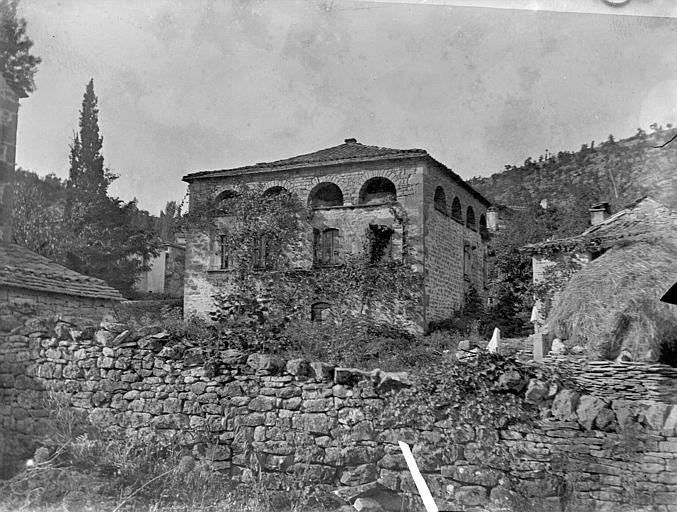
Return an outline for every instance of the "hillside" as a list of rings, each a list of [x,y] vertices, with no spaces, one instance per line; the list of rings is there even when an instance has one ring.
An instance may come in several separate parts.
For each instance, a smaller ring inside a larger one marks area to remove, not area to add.
[[[558,206],[588,204],[600,201],[609,201],[615,209],[643,195],[650,195],[659,201],[677,210],[677,139],[662,148],[657,148],[677,134],[677,128],[662,129],[653,125],[651,134],[640,130],[633,137],[616,141],[610,135],[608,140],[600,144],[584,144],[578,152],[561,151],[557,154],[542,155],[535,160],[527,159],[522,166],[506,166],[505,170],[488,177],[474,177],[468,183],[496,204],[522,206],[531,205],[545,199],[550,203]]]

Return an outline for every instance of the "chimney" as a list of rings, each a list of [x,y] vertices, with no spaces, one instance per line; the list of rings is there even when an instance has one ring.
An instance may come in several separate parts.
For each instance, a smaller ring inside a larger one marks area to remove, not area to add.
[[[353,144],[357,143],[357,140],[354,138],[348,138],[343,141],[347,144]]]
[[[13,181],[14,177],[16,137],[17,127],[17,117],[19,105],[19,96],[7,83],[0,73],[0,97],[4,99],[0,104],[0,220],[0,242],[11,242],[12,228]]]
[[[498,231],[498,209],[493,206],[488,208],[486,216],[487,224],[487,229],[492,232]]]
[[[608,202],[595,203],[589,210],[590,214],[590,224],[593,226],[598,225],[605,221],[610,215],[609,206]]]

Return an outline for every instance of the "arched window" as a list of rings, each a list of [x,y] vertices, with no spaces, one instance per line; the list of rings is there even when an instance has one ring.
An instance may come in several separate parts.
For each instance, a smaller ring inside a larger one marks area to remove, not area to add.
[[[452,204],[451,213],[452,218],[461,222],[462,222],[462,207],[460,201],[457,196],[453,200]]]
[[[476,224],[474,211],[472,207],[468,206],[466,213],[466,227],[471,228],[469,229],[475,230],[477,229]]]
[[[281,186],[274,186],[269,188],[262,193],[263,197],[273,197],[284,193],[285,194],[289,194],[288,190]]]
[[[372,178],[365,182],[360,192],[359,201],[360,204],[375,204],[386,203],[396,201],[397,197],[396,187],[390,179],[379,177]]]
[[[446,196],[444,190],[441,186],[438,186],[435,191],[434,198],[434,206],[436,210],[446,215],[447,215],[447,211]]]
[[[336,206],[343,206],[343,195],[341,189],[336,184],[328,182],[323,182],[314,187],[309,196],[309,206],[312,208],[318,208]]]
[[[313,245],[314,249],[314,264],[317,266],[331,266],[340,264],[339,247],[339,230],[334,228],[330,228],[322,231],[314,229],[314,241]]]
[[[329,319],[331,312],[330,310],[331,306],[329,303],[323,302],[319,302],[311,305],[311,321],[320,323],[325,321]]]
[[[479,224],[479,228],[481,236],[484,240],[489,238],[489,233],[487,227],[487,223],[486,218],[484,214],[482,214],[481,216],[480,214]]]
[[[214,206],[217,210],[226,211],[228,208],[228,203],[230,199],[236,198],[239,194],[233,190],[224,190],[215,197],[214,202]]]

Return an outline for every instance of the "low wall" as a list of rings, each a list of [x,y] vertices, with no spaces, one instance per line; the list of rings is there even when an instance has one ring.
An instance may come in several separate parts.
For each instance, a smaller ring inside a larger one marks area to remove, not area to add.
[[[226,351],[218,368],[204,363],[199,353],[156,329],[127,330],[124,325],[105,323],[99,329],[26,322],[25,326],[0,337],[0,445],[5,469],[31,454],[49,422],[44,400],[49,390],[65,393],[73,407],[87,412],[94,424],[123,426],[144,434],[172,437],[196,449],[194,453],[212,460],[214,467],[245,483],[256,477],[272,490],[283,490],[287,479],[302,479],[312,487],[355,494],[374,482],[399,493],[417,493],[397,444],[401,440],[410,443],[440,510],[636,511],[677,512],[677,406],[655,399],[644,401],[616,398],[609,400],[573,389],[561,389],[533,379],[521,393],[538,406],[540,417],[533,426],[510,426],[494,442],[512,454],[510,461],[495,461],[482,450],[480,425],[462,425],[453,449],[438,449],[446,432],[443,423],[427,431],[411,428],[390,429],[380,426],[381,413],[389,401],[389,391],[409,384],[407,375],[331,367],[321,362],[285,361],[274,356]]]

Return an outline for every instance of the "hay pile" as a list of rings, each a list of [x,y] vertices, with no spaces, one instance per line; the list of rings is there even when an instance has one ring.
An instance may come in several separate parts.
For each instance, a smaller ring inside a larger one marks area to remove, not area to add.
[[[660,297],[677,279],[677,246],[673,240],[661,239],[639,241],[623,246],[617,246],[592,262],[573,276],[554,303],[547,322],[557,337],[567,340],[567,345],[581,345],[586,347],[589,359],[614,359],[624,351],[629,352],[633,360],[661,361],[677,367],[677,306],[661,302]]]

